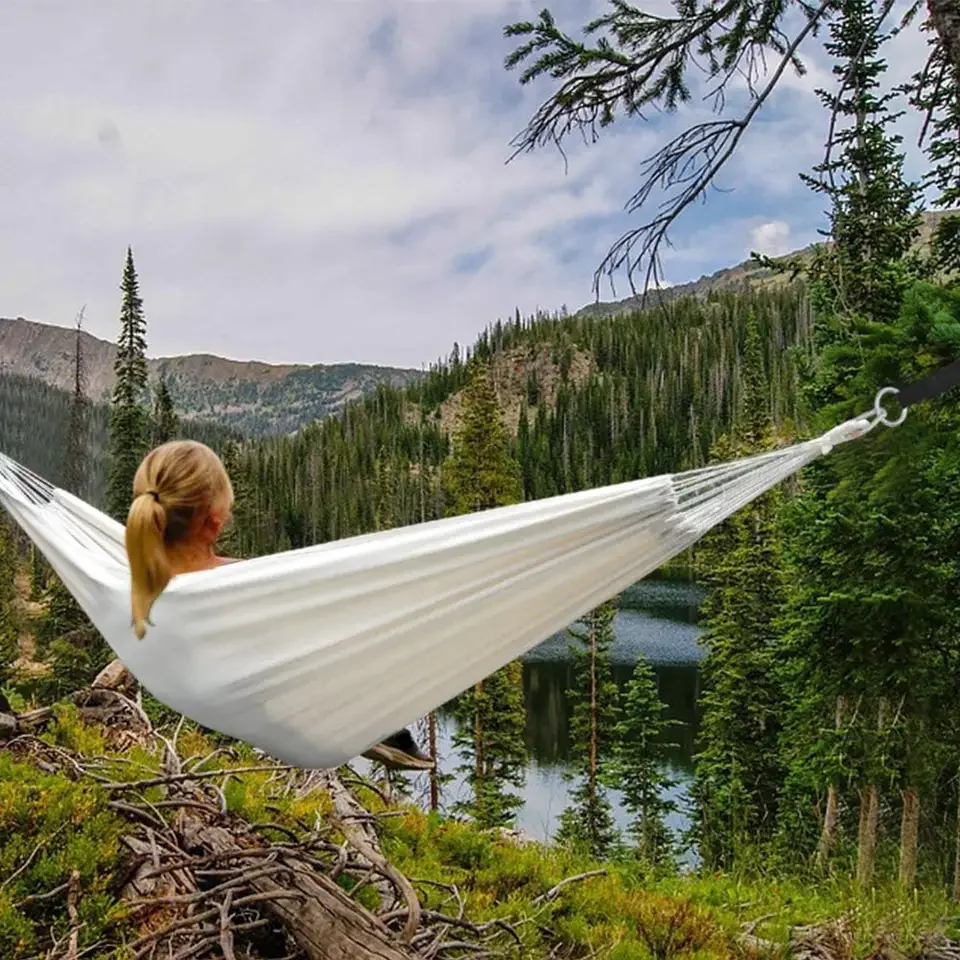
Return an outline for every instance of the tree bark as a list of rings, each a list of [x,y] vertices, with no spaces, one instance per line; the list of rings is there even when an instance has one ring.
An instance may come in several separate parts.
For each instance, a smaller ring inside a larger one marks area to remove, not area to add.
[[[591,840],[595,845],[597,840],[596,831],[598,746],[597,713],[596,637],[596,626],[592,625],[590,635],[590,732],[588,781],[589,785],[589,795],[588,806],[590,819],[589,828]]]
[[[899,878],[901,886],[911,887],[915,884],[917,861],[919,819],[920,813],[920,800],[918,792],[912,788],[908,788],[902,791],[902,807],[900,853]]]
[[[428,751],[432,766],[429,772],[430,801],[431,811],[439,811],[439,783],[438,760],[437,731],[437,719],[435,711],[431,711],[428,717]]]
[[[957,815],[955,849],[955,870],[953,892],[954,901],[960,902],[960,796],[958,796]]]
[[[474,720],[475,774],[477,782],[478,791],[484,775],[484,764],[485,760],[483,746],[483,726],[480,706],[482,701],[483,689],[483,681],[479,681],[474,688],[475,697]]]
[[[869,884],[872,880],[874,867],[878,820],[878,793],[875,785],[871,785],[861,791],[857,880],[862,884]]]
[[[372,881],[381,899],[381,911],[385,912],[393,907],[395,902],[395,890],[400,890],[409,913],[405,933],[407,940],[411,939],[419,925],[421,916],[420,907],[416,892],[408,879],[386,859],[381,851],[379,838],[371,821],[366,818],[367,812],[332,771],[324,771],[319,776],[333,802],[335,815],[341,829],[348,841],[367,863],[374,867],[382,875]]]
[[[292,869],[288,883],[281,884],[269,876],[255,877],[250,880],[250,887],[261,893],[280,896],[285,893],[299,893],[300,897],[263,901],[263,909],[275,917],[290,933],[309,960],[412,960],[414,954],[393,942],[389,930],[374,916],[346,895],[335,882],[319,872],[309,874],[300,869]],[[237,837],[224,827],[205,824],[185,816],[183,831],[190,843],[211,853],[240,849]],[[245,846],[255,838],[244,836]]]
[[[838,818],[838,788],[835,782],[829,784],[823,826],[817,853],[816,862],[818,867],[825,866],[834,845]],[[835,716],[835,728],[838,732],[842,725],[845,702],[845,697],[837,697]]]
[[[956,0],[927,0],[928,11],[931,23],[938,35],[948,60],[953,66],[955,74],[960,75],[960,6]]]

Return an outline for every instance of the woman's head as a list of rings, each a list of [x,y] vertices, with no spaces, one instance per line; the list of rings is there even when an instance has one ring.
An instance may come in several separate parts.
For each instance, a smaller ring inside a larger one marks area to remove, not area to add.
[[[132,611],[134,630],[138,638],[143,638],[152,605],[171,579],[171,553],[186,548],[211,548],[229,517],[233,502],[233,491],[229,478],[218,456],[204,444],[185,440],[166,443],[149,452],[138,468],[133,485],[134,498],[128,514],[125,537],[132,582]]]

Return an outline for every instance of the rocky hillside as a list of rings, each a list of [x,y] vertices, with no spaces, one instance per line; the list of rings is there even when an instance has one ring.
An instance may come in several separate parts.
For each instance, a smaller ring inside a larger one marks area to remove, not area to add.
[[[756,261],[749,260],[689,282],[659,289],[650,289],[646,299],[646,306],[675,301],[680,298],[690,296],[702,298],[712,292],[722,290],[733,291],[781,284],[789,280],[788,274],[776,272],[762,266]],[[589,317],[605,317],[639,309],[644,306],[643,296],[632,296],[622,300],[596,302],[582,307],[575,315]],[[960,215],[960,210],[924,212],[918,246],[925,247],[938,224],[946,217]],[[815,246],[811,245],[783,256],[785,260],[807,261],[813,253]]]
[[[167,377],[179,413],[188,418],[215,421],[254,434],[287,433],[340,408],[383,382],[401,388],[420,376],[419,371],[359,364],[307,365],[276,365],[253,361],[242,362],[209,355],[190,355],[150,360],[150,378]],[[24,320],[0,318],[0,371],[39,378],[51,386],[72,389],[75,333],[72,329]],[[87,368],[89,396],[96,401],[106,401],[112,388],[115,345],[88,334],[83,334],[83,347]]]

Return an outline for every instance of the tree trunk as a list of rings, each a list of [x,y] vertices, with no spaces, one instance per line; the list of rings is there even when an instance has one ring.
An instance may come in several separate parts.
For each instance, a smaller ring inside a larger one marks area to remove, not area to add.
[[[838,817],[838,790],[836,784],[831,783],[828,788],[824,820],[816,858],[817,867],[822,867],[826,864],[832,849],[835,837]]]
[[[920,813],[920,800],[918,792],[912,788],[908,788],[902,791],[902,808],[899,875],[900,884],[905,887],[911,887],[915,884],[917,861],[919,817]]]
[[[960,795],[958,795],[957,816],[955,846],[955,869],[953,893],[954,901],[960,902]]]
[[[861,806],[860,811],[858,864],[857,879],[862,884],[870,884],[873,877],[879,813],[879,800],[876,784],[871,784],[861,790]],[[877,732],[881,733],[885,723],[887,704],[886,697],[880,697],[877,709]]]
[[[948,60],[953,66],[955,74],[960,74],[960,6],[956,0],[927,0],[928,12],[932,24],[939,37]]]
[[[481,712],[481,705],[483,690],[483,682],[479,681],[474,688],[475,699],[474,722],[475,775],[477,782],[477,790],[483,777],[484,771],[483,728]]]
[[[292,892],[302,894],[299,898],[275,899],[263,902],[263,909],[273,915],[291,934],[309,960],[411,960],[413,954],[394,942],[389,930],[372,914],[350,899],[338,885],[320,872],[309,874],[302,870],[291,870],[289,882],[282,885],[269,876],[255,877],[250,880],[250,886],[260,893],[281,897]],[[237,849],[240,845],[234,835],[223,827],[204,824],[191,818],[185,818],[183,833],[195,844],[214,854]]]
[[[831,783],[828,788],[828,792],[823,825],[816,860],[817,866],[821,867],[825,865],[832,850],[836,834],[838,815],[838,789],[836,783]],[[842,725],[845,702],[845,697],[837,697],[835,716],[835,728],[838,732]]]
[[[430,809],[436,812],[439,808],[439,785],[438,762],[437,733],[437,720],[435,711],[431,711],[428,717],[428,746],[429,756],[433,764],[429,773],[430,795]]]
[[[861,791],[857,880],[865,885],[872,881],[874,866],[878,819],[878,793],[875,785],[871,785]]]
[[[588,783],[589,781],[589,795],[588,806],[590,819],[589,828],[592,843],[596,845],[597,773],[598,736],[597,725],[597,687],[596,664],[596,627],[592,625],[590,635],[590,734]]]

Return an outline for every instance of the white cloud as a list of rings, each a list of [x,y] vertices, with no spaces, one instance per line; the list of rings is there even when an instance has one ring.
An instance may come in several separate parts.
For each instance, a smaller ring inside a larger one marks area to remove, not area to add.
[[[505,166],[509,143],[549,89],[545,83],[523,90],[501,64],[510,44],[500,36],[504,22],[537,15],[542,0],[475,0],[290,3],[280,17],[274,4],[172,1],[162,5],[115,5],[94,11],[64,5],[55,19],[29,4],[0,8],[0,34],[6,41],[0,132],[5,148],[0,194],[5,229],[0,236],[0,312],[67,324],[83,302],[92,333],[115,337],[120,273],[126,244],[134,245],[148,317],[151,353],[207,350],[237,357],[324,362],[352,359],[420,366],[514,309],[577,307],[592,299],[593,270],[617,235],[642,221],[622,213],[645,157],[690,118],[691,112],[619,128],[591,148],[570,140],[568,173],[555,150],[524,155]],[[677,246],[664,256],[668,280],[680,283],[740,259],[751,245],[778,249],[812,233],[819,213],[796,174],[817,160],[825,117],[810,89],[830,76],[828,63],[808,56],[809,77],[790,80],[743,141],[743,150],[722,176],[723,192],[685,214],[671,235]],[[606,3],[560,0],[557,19],[574,30]]]
[[[750,236],[753,250],[762,255],[773,256],[781,256],[791,251],[793,244],[790,225],[782,220],[773,220],[758,224],[750,230]]]

